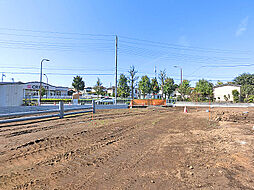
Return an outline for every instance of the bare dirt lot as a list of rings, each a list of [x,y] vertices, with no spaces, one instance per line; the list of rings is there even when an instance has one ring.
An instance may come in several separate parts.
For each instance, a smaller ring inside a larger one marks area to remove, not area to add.
[[[254,153],[253,149],[254,141],[254,109],[225,109],[219,108],[213,109],[211,115],[212,121],[208,121],[209,114],[205,108],[199,109],[193,108],[188,110],[189,114],[184,114],[182,108],[150,108],[146,109],[118,110],[106,110],[97,112],[92,123],[90,114],[56,120],[36,121],[26,123],[6,124],[0,126],[0,189],[6,190],[11,189],[101,189],[254,189]]]

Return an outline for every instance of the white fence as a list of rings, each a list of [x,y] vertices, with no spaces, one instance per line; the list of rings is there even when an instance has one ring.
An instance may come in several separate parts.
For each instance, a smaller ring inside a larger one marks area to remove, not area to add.
[[[211,106],[213,107],[254,107],[254,103],[237,103],[221,102],[222,103],[215,102],[211,102],[211,104],[210,106],[209,102],[180,102],[180,101],[175,103],[176,106],[186,106],[207,107]]]

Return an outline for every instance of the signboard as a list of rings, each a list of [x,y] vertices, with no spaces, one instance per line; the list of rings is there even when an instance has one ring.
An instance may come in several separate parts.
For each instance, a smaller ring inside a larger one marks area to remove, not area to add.
[[[32,89],[36,90],[40,89],[40,85],[35,84],[33,85],[29,85],[31,84],[27,85],[27,89]],[[43,88],[47,90],[49,89],[49,86],[46,86],[42,85],[42,89]]]

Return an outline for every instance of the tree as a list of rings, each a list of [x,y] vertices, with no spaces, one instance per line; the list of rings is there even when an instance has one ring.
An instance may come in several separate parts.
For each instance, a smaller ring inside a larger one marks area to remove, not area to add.
[[[244,73],[240,75],[233,80],[235,84],[242,85],[254,85],[254,74]]]
[[[133,100],[134,96],[134,91],[135,83],[138,79],[138,76],[135,75],[138,73],[137,69],[136,71],[134,66],[131,66],[129,72],[128,70],[129,76],[128,78],[131,85],[131,97]]]
[[[183,80],[181,84],[179,86],[178,91],[181,95],[181,98],[184,99],[185,99],[186,94],[187,95],[190,95],[191,91],[190,85],[190,81],[186,80]]]
[[[253,103],[254,101],[254,95],[250,95],[247,100],[248,100],[248,103]]]
[[[42,87],[41,92],[41,93],[42,98],[45,94],[46,96],[46,92],[45,88]]]
[[[141,77],[141,81],[139,81],[139,89],[141,92],[144,98],[145,98],[146,95],[151,92],[151,85],[149,77],[146,75]]]
[[[230,99],[225,95],[224,94],[224,98],[226,102]]]
[[[193,102],[198,102],[199,100],[199,95],[194,89],[192,92],[191,90],[190,96],[190,100]]]
[[[254,95],[254,74],[246,73],[244,73],[240,75],[233,80],[235,84],[240,85],[241,85],[240,97],[240,101],[244,100],[246,103],[248,100],[250,95]]]
[[[174,82],[173,78],[166,77],[168,78],[165,79],[164,90],[165,93],[169,98],[171,95],[175,90],[178,86],[177,84],[174,84]]]
[[[154,97],[156,93],[157,94],[158,93],[160,89],[159,90],[159,85],[157,79],[155,78],[154,77],[151,81],[151,91],[153,94]]]
[[[249,84],[246,84],[241,86],[241,91],[240,98],[244,100],[246,103],[247,101],[249,97],[249,96],[254,95],[254,86]]]
[[[102,83],[98,77],[97,80],[95,87],[94,85],[94,89],[97,95],[98,98],[100,96],[98,95],[103,95],[103,88]]]
[[[222,85],[223,85],[223,81],[222,83],[220,80],[218,80],[216,85],[219,85],[217,86]]]
[[[118,96],[125,98],[129,96],[130,94],[130,89],[128,85],[128,81],[127,77],[123,74],[121,74],[120,77],[118,84],[117,92]]]
[[[166,76],[166,70],[165,69],[162,71],[160,71],[159,77],[161,89],[162,91],[162,100],[164,97],[164,88]]]
[[[78,93],[80,91],[83,90],[84,90],[85,84],[82,78],[83,77],[81,77],[77,75],[78,76],[74,77],[72,84],[72,85]]]
[[[194,90],[198,93],[199,99],[199,101],[204,101],[209,99],[210,101],[213,97],[213,84],[210,82],[204,79],[199,80],[196,84],[196,86]]]

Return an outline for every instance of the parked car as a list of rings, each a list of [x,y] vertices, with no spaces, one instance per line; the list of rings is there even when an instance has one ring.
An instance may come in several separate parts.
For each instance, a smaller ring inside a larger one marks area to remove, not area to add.
[[[94,101],[97,103],[95,104],[105,104],[103,103],[114,104],[115,102],[115,98],[106,97],[99,100]]]

